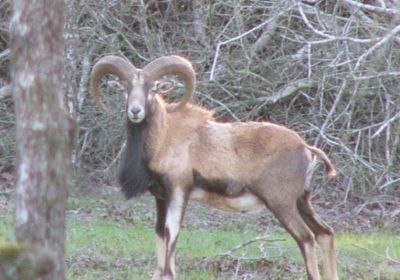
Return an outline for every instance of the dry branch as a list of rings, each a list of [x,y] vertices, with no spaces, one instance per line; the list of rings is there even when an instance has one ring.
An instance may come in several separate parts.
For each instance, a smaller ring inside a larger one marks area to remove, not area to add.
[[[250,257],[246,257],[234,255],[234,253],[254,243],[261,242],[271,243],[276,242],[281,242],[286,240],[284,239],[272,239],[267,236],[261,236],[263,237],[258,237],[248,240],[243,243],[236,246],[222,253],[217,254],[206,258],[203,262],[203,266],[207,266],[208,264],[209,263],[217,258],[229,257],[234,259],[241,260],[255,260],[265,258],[265,256],[257,257],[258,258]]]
[[[367,51],[358,58],[354,68],[353,71],[357,71],[360,66],[361,66],[363,62],[366,58],[368,56],[377,49],[382,46],[386,43],[392,38],[399,32],[400,32],[400,25],[398,25],[389,32],[381,39],[375,44],[370,48],[366,50]]]
[[[214,74],[221,46],[226,45],[230,43],[240,39],[252,33],[270,23],[274,21],[278,18],[284,14],[286,14],[292,7],[289,8],[275,15],[271,18],[254,27],[247,31],[241,34],[222,42],[219,42],[217,45],[213,62],[212,67],[210,72],[210,76],[209,80],[211,81],[214,80]]]
[[[260,52],[266,48],[267,48],[270,43],[270,42],[274,37],[276,31],[279,25],[280,21],[283,17],[283,15],[275,17],[273,17],[270,23],[264,28],[263,32],[259,38],[257,40],[252,47],[252,52],[251,50],[252,56],[253,56],[259,52]]]
[[[343,2],[354,7],[360,8],[361,9],[366,10],[370,12],[381,13],[388,15],[400,15],[400,10],[389,8],[381,7],[365,4],[350,0],[340,0]]]
[[[274,104],[292,95],[298,91],[302,89],[308,89],[313,87],[316,86],[316,82],[309,80],[300,80],[291,83],[285,87],[277,93],[269,97],[265,97],[262,106],[265,105],[269,105]]]

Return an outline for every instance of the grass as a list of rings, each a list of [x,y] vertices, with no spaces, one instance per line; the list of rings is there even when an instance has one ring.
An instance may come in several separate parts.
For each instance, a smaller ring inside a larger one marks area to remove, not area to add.
[[[13,232],[12,217],[12,213],[6,209],[2,210],[2,208],[0,208],[0,243],[5,243],[11,240],[11,239]]]
[[[356,234],[352,233],[345,233],[341,234],[336,237],[337,253],[340,257],[339,258],[338,266],[342,268],[342,272],[345,276],[347,272],[354,275],[352,279],[400,279],[400,236],[394,234],[381,232],[374,232],[372,233],[360,233]]]
[[[152,229],[142,225],[122,226],[114,222],[95,222],[82,231],[81,226],[73,227],[75,233],[69,233],[68,244],[68,259],[77,264],[77,269],[69,270],[69,279],[93,279],[103,275],[104,271],[113,269],[116,274],[108,279],[149,279],[154,266],[154,234]],[[184,229],[181,233],[177,249],[180,266],[180,279],[226,279],[226,275],[231,273],[231,266],[236,264],[232,258],[223,259],[215,257],[205,261],[209,257],[219,254],[247,240],[255,237],[254,233],[243,234],[220,231],[208,231],[201,229],[188,231]],[[259,258],[260,254],[256,245],[247,247],[236,255],[240,256]],[[247,266],[265,261],[263,260],[242,262]],[[129,275],[135,275],[135,278],[129,278]],[[85,266],[85,272],[81,268]]]
[[[108,221],[95,221],[89,225],[83,224],[73,220],[69,223],[68,252],[68,259],[79,263],[83,255],[87,255],[89,263],[79,265],[76,270],[69,270],[68,279],[95,279],[103,275],[107,271],[114,270],[114,275],[108,279],[149,279],[154,265],[154,234],[152,229],[143,224],[131,225],[122,225],[116,222]],[[238,263],[236,258],[216,256],[248,240],[256,237],[258,233],[250,232],[245,234],[217,230],[209,231],[205,229],[184,229],[181,234],[178,245],[178,260],[180,264],[179,270],[181,279],[231,279],[235,274]],[[370,234],[348,233],[339,234],[336,239],[339,273],[343,279],[400,279],[400,267],[389,259],[400,260],[400,237],[389,233],[374,232]],[[293,241],[285,233],[270,233],[269,239],[281,239],[285,237],[285,241],[269,242],[258,242],[233,253],[237,258],[249,258],[241,261],[242,275],[251,273],[253,269],[266,270],[259,266],[266,263],[267,268],[282,273],[281,269],[288,270],[281,279],[300,279],[304,274],[301,257]],[[250,279],[266,279],[261,276]],[[271,273],[271,279],[276,279]]]
[[[124,203],[111,200],[86,197],[70,199],[67,230],[67,280],[94,279],[150,279],[155,264],[154,225],[154,211],[152,202]],[[274,230],[262,241],[252,243],[236,250],[230,250],[237,246],[260,235],[258,230],[250,228],[243,232],[231,228],[229,220],[221,220],[221,227],[192,226],[188,224],[182,229],[177,248],[177,260],[180,279],[206,280],[213,279],[306,279],[302,259],[296,245],[285,232]],[[342,279],[400,279],[400,237],[394,233],[378,231],[366,233],[344,232],[335,237],[338,260],[339,274]],[[11,241],[12,231],[11,213],[0,213],[0,241]]]

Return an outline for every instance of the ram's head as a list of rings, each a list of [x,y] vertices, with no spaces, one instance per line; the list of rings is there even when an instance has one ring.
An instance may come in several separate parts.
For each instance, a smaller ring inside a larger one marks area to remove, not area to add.
[[[100,59],[94,66],[91,75],[91,90],[94,95],[96,102],[101,108],[106,109],[100,97],[100,81],[105,75],[110,74],[117,76],[124,86],[127,97],[126,109],[126,113],[129,120],[134,123],[140,123],[151,113],[155,94],[162,94],[169,91],[172,87],[171,84],[159,82],[159,79],[166,75],[176,75],[182,79],[185,85],[186,90],[181,100],[173,109],[176,110],[184,106],[190,99],[195,89],[196,79],[194,70],[190,62],[179,56],[170,55],[161,57],[149,63],[142,69],[137,69],[132,63],[125,59],[117,56],[107,56]]]

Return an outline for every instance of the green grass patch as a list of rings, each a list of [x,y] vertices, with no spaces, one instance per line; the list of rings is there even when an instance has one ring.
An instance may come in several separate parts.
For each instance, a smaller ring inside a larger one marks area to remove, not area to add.
[[[143,252],[151,250],[154,244],[153,240],[149,238],[152,234],[152,230],[146,228],[141,224],[139,224],[132,226],[121,224],[113,221],[101,220],[88,223],[81,223],[75,220],[73,220],[68,223],[67,251],[71,253],[89,248],[95,249],[100,253],[106,254],[109,256],[118,256],[127,257],[135,254],[139,252]]]
[[[180,279],[230,279],[237,273],[239,279],[248,279],[245,275],[252,275],[250,279],[265,279],[266,275],[271,279],[299,279],[305,276],[303,261],[295,242],[285,232],[273,232],[263,240],[238,248],[237,246],[257,237],[259,233],[250,231],[243,233],[216,229],[210,230],[202,228],[182,228],[177,248],[177,260]],[[138,221],[130,224],[125,222],[96,219],[82,223],[79,219],[71,218],[68,225],[68,248],[69,270],[68,279],[95,279],[101,277],[105,279],[149,279],[155,266],[155,235],[153,227],[149,225],[148,221]],[[400,237],[392,233],[376,232],[372,233],[343,233],[336,236],[336,250],[340,279],[399,279],[400,269],[398,262],[400,258]],[[318,249],[318,254],[321,261],[321,255]]]
[[[12,219],[11,214],[0,213],[0,244],[3,243],[7,243],[11,241],[12,239],[13,234],[13,230]]]
[[[105,274],[110,275],[105,279],[146,279],[150,277],[155,265],[155,236],[154,229],[145,223],[140,221],[130,224],[107,220],[93,219],[89,222],[83,222],[79,219],[71,217],[68,223],[67,245],[68,273],[68,279],[97,279]],[[249,261],[243,261],[244,265],[263,262],[271,256],[271,258],[282,257],[282,252],[293,251],[294,255],[298,255],[297,261],[300,261],[300,254],[292,241],[269,241],[269,237],[264,242],[255,242],[242,248],[232,251],[231,255],[220,256],[221,254],[229,252],[232,248],[257,236],[257,232],[250,232],[243,234],[239,232],[231,232],[220,230],[194,229],[189,230],[184,228],[181,232],[177,248],[179,268],[178,268],[181,279],[225,279],[236,262],[235,258],[253,259]],[[282,239],[282,234],[277,233],[274,238]],[[276,242],[281,244],[276,246]],[[113,271],[112,276],[109,271]],[[274,246],[268,249],[270,245]]]
[[[377,232],[372,233],[342,233],[335,238],[338,258],[338,266],[342,275],[351,274],[353,279],[400,279],[400,236],[391,233]]]
[[[255,273],[252,279],[263,279],[267,273],[272,280],[279,275],[280,279],[296,279],[304,277],[303,261],[295,242],[284,232],[274,232],[263,240],[238,248],[240,244],[257,237],[257,232],[240,233],[215,229],[211,230],[201,229],[182,229],[177,248],[178,268],[181,279],[224,279],[231,278],[239,268],[239,275],[244,274]],[[72,218],[69,223],[68,246],[68,257],[71,263],[77,263],[75,272],[70,270],[68,279],[95,279],[113,270],[115,279],[146,279],[150,277],[155,264],[154,253],[155,249],[153,228],[141,222],[130,224],[104,220],[94,220],[89,223],[82,223]],[[396,263],[400,258],[400,239],[396,234],[376,232],[368,234],[354,233],[344,233],[336,236],[336,246],[340,276],[346,279],[396,279],[400,272],[399,267]],[[86,261],[81,259],[84,254],[89,254]],[[261,271],[265,274],[257,276],[257,271]]]
[[[70,209],[67,226],[67,280],[96,279],[150,279],[155,265],[155,242],[153,205],[147,205],[142,201],[143,205],[133,209],[129,203],[116,210],[104,199],[88,199],[75,199],[68,204]],[[245,243],[258,237],[260,232],[248,230],[244,233],[230,229],[227,225],[231,221],[221,221],[221,226],[215,226],[211,229],[189,226],[182,229],[177,246],[177,268],[180,279],[197,280],[212,280],[233,279],[237,274],[237,279],[305,279],[303,260],[294,241],[283,231],[270,232],[264,239],[242,246]],[[340,279],[400,279],[400,237],[394,233],[376,230],[375,232],[361,233],[349,232],[338,234],[335,239]],[[12,240],[13,229],[11,212],[0,213],[0,243],[6,243]],[[321,254],[318,249],[318,256],[321,261]]]

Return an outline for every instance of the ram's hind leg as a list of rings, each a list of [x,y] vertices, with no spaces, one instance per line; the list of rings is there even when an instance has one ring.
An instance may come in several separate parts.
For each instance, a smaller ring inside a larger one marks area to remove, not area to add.
[[[298,210],[296,204],[296,197],[294,194],[286,195],[279,193],[276,195],[271,195],[271,193],[262,194],[259,197],[266,205],[287,231],[296,241],[301,251],[305,264],[308,277],[309,280],[319,280],[320,276],[318,268],[318,264],[315,252],[315,240],[314,235],[303,219]]]
[[[275,215],[288,232],[294,238],[298,245],[300,249],[303,256],[307,271],[308,279],[313,280],[319,280],[320,278],[318,267],[318,264],[315,252],[315,240],[314,235],[304,222],[298,212],[294,207],[289,206],[289,208],[274,210]]]
[[[333,229],[322,220],[314,210],[311,203],[311,196],[309,192],[305,192],[303,196],[298,199],[297,203],[297,207],[302,217],[310,229],[312,230],[321,249],[323,254],[323,264],[324,268],[325,278],[331,280],[336,280],[338,279],[336,263],[335,257],[334,246]]]

